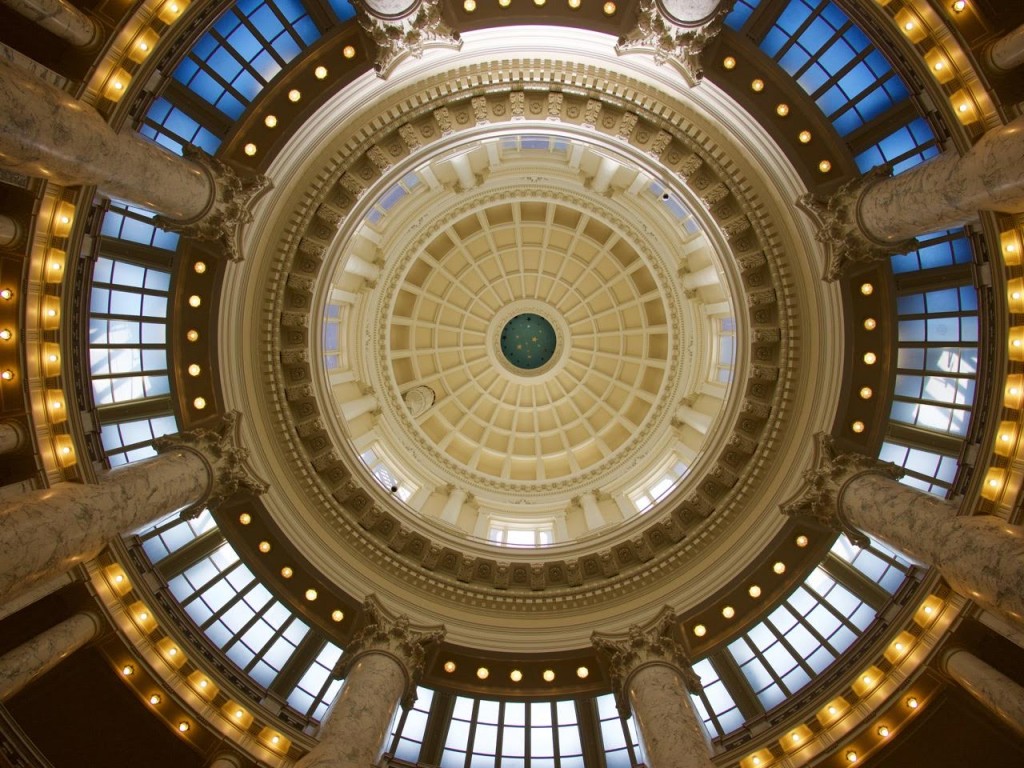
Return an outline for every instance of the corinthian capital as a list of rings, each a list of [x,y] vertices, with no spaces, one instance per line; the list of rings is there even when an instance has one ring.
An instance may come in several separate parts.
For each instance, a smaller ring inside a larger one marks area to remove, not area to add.
[[[860,202],[869,188],[891,176],[891,166],[883,164],[842,186],[830,197],[824,200],[807,193],[797,200],[797,204],[815,223],[817,228],[816,239],[824,245],[828,251],[822,280],[832,283],[852,268],[887,259],[891,255],[903,253],[916,247],[916,242],[912,240],[891,243],[879,241],[868,235],[859,216]]]
[[[687,79],[690,85],[696,85],[703,77],[701,55],[705,47],[721,30],[730,5],[712,0],[640,0],[636,26],[619,40],[616,46],[616,53],[648,52],[653,56],[657,64],[671,62]]]
[[[265,493],[269,486],[252,473],[246,465],[248,451],[239,444],[240,414],[236,411],[231,411],[223,416],[215,426],[159,437],[153,443],[159,454],[179,450],[190,451],[199,457],[206,466],[209,474],[208,494],[183,514],[189,517],[196,517],[205,506],[213,507],[242,490],[257,494]]]
[[[591,639],[593,645],[606,662],[620,711],[628,712],[626,691],[630,678],[643,667],[654,665],[668,666],[680,675],[688,691],[695,694],[701,690],[700,679],[693,671],[682,646],[672,635],[677,621],[670,607],[666,607],[647,625],[631,625],[624,635],[610,635],[594,632]]]
[[[867,544],[867,538],[847,521],[842,509],[841,494],[845,486],[854,479],[866,473],[879,474],[896,480],[904,474],[903,468],[860,453],[845,453],[837,451],[832,436],[819,432],[815,436],[816,446],[815,466],[804,472],[803,476],[807,487],[800,496],[782,506],[781,511],[788,516],[805,516],[813,518],[830,529],[843,532],[856,544],[863,546]]]
[[[376,45],[375,70],[380,77],[386,78],[399,61],[408,56],[419,58],[426,49],[435,47],[459,49],[462,43],[458,32],[453,31],[442,17],[440,0],[415,0],[405,9],[395,8],[401,12],[393,13],[383,7],[390,4],[385,3],[379,8],[380,0],[354,0],[359,24]]]
[[[212,193],[210,202],[205,212],[194,220],[184,222],[159,216],[155,220],[158,227],[202,240],[215,241],[220,244],[226,256],[232,261],[241,261],[241,255],[238,248],[238,231],[241,225],[251,222],[253,203],[272,186],[269,178],[258,174],[241,175],[232,167],[191,145],[183,145],[183,157],[202,167],[210,181]]]
[[[446,633],[444,626],[413,626],[407,616],[388,614],[375,596],[369,595],[365,601],[363,607],[364,626],[357,632],[348,646],[335,672],[336,677],[346,677],[353,663],[361,656],[370,653],[382,653],[392,658],[401,666],[406,678],[406,688],[402,703],[409,707],[415,700],[415,689],[424,672],[428,652],[443,640]]]

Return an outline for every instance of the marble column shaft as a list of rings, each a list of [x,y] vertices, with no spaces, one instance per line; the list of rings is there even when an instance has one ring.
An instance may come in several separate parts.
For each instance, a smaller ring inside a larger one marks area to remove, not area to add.
[[[379,405],[375,396],[371,394],[341,404],[341,411],[346,420],[352,420],[373,410]]]
[[[588,530],[595,530],[604,526],[606,521],[599,507],[596,497],[592,493],[588,493],[581,496],[580,500]]]
[[[419,0],[361,0],[361,4],[367,13],[380,19],[389,20],[401,19],[411,14],[419,3]]]
[[[870,536],[875,536],[912,558],[935,567],[955,590],[986,608],[1019,624],[1024,623],[1024,529],[990,515],[958,516],[956,505],[916,490],[880,474],[866,473],[852,478],[841,495],[842,513],[850,524]]]
[[[28,493],[0,506],[0,603],[44,580],[66,572],[78,563],[96,556],[111,539],[125,531],[132,530],[171,512],[198,503],[209,491],[211,480],[207,465],[195,452],[180,450],[111,470],[96,484],[61,483],[50,488]]]
[[[1019,737],[1024,738],[1024,688],[1002,673],[966,650],[955,648],[948,652],[944,659],[944,666],[947,673],[980,703],[1014,731]]]
[[[952,151],[947,151],[899,175],[867,186],[857,204],[857,220],[867,235],[879,243],[898,242],[922,234],[958,226],[976,220],[978,210],[992,210],[1008,213],[1024,213],[1024,116],[1006,125],[991,129],[962,157]]]
[[[0,214],[0,247],[11,247],[20,240],[21,234],[21,228],[17,221],[6,215]]]
[[[230,752],[221,752],[213,756],[206,768],[242,768],[242,761],[238,756]]]
[[[78,613],[17,647],[0,658],[0,701],[7,701],[30,683],[56,666],[65,658],[95,638],[101,629],[100,619],[92,613]]]
[[[406,676],[400,664],[392,656],[371,652],[360,656],[350,669],[337,699],[325,717],[317,746],[296,764],[296,768],[365,768],[376,764],[385,747],[390,727],[406,687]]]
[[[72,5],[62,0],[2,0],[5,5],[53,34],[77,47],[87,47],[98,40],[101,31],[96,23]]]
[[[686,289],[694,289],[718,284],[720,280],[717,270],[712,264],[691,273],[685,273],[681,275],[681,284]]]
[[[467,496],[465,491],[454,487],[449,494],[446,500],[440,516],[440,519],[452,525],[456,525],[462,508],[466,500]]]
[[[5,61],[0,60],[0,167],[14,172],[47,179],[63,185],[96,185],[102,194],[128,201],[177,220],[191,220],[201,217],[213,203],[216,195],[213,178],[204,168],[132,133],[119,134],[110,127],[96,110],[39,78],[29,76]]]
[[[702,434],[707,434],[713,421],[711,416],[697,411],[686,405],[681,405],[677,410],[677,418],[681,421],[691,426]]]
[[[721,0],[659,0],[658,5],[669,20],[681,26],[696,26],[708,21],[718,10]]]
[[[1009,623],[1001,617],[987,611],[983,611],[978,617],[979,622],[1024,650],[1024,630]]]
[[[997,41],[988,49],[987,60],[991,67],[998,72],[1009,72],[1024,63],[1024,25],[1020,25]]]
[[[23,446],[25,441],[23,432],[19,426],[11,422],[0,422],[0,454],[10,453],[16,451]]]
[[[33,587],[27,590],[19,592],[17,596],[0,604],[0,621],[56,592],[74,581],[74,576],[70,573],[62,573],[50,579],[35,583]]]
[[[631,675],[626,692],[634,716],[646,764],[652,768],[712,768],[708,745],[701,725],[698,721],[682,676],[679,671],[666,664],[645,665]]]

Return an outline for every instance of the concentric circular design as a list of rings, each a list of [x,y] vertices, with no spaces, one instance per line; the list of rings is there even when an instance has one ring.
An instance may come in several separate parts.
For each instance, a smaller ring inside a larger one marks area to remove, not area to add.
[[[645,424],[665,382],[671,348],[667,306],[650,267],[626,235],[593,212],[579,209],[564,201],[537,199],[492,203],[454,220],[427,243],[409,267],[392,306],[389,359],[398,390],[423,383],[438,392],[438,401],[418,425],[435,449],[464,470],[487,478],[526,482],[559,480],[593,468],[628,444]]]
[[[542,367],[551,359],[555,352],[557,339],[553,325],[539,314],[523,313],[515,316],[505,324],[501,332],[500,348],[507,361],[517,368],[527,371],[532,371]]]

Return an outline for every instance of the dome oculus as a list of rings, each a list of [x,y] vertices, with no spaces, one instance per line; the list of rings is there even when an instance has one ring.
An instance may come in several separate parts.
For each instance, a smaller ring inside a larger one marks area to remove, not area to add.
[[[526,370],[534,370],[543,366],[551,359],[555,351],[557,343],[556,333],[550,322],[537,314],[523,313],[515,316],[506,323],[500,335],[500,349],[506,360],[515,367]]]

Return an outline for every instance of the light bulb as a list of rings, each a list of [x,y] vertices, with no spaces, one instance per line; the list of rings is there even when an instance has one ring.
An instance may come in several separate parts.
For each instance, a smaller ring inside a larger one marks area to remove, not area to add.
[[[251,514],[243,512],[239,516],[239,522],[243,525],[249,525],[252,520]]]
[[[444,663],[443,668],[445,672],[450,674],[455,672],[457,667],[454,661],[449,660]]]
[[[190,364],[187,369],[188,375],[195,377],[199,376],[201,373],[201,367],[197,364]]]
[[[298,102],[301,98],[301,92],[297,89],[293,89],[288,92],[288,99],[292,102]]]
[[[154,694],[149,697],[150,704],[155,705],[159,704],[162,700],[160,694]]]
[[[823,160],[818,163],[818,168],[821,173],[827,173],[831,170],[832,166],[829,160]]]
[[[351,45],[346,45],[342,50],[342,54],[344,58],[348,59],[352,59],[356,54],[356,49]]]
[[[859,395],[861,398],[866,400],[871,398],[873,395],[873,390],[869,387],[862,387],[859,391]]]
[[[188,304],[193,308],[197,308],[201,306],[202,300],[200,296],[196,295],[191,295],[188,300]]]
[[[187,721],[183,721],[178,724],[178,730],[183,733],[188,731],[190,729],[190,725]]]
[[[762,593],[761,589],[757,584],[749,586],[748,593],[751,598],[759,598]]]
[[[764,88],[764,81],[758,78],[751,81],[751,89],[756,92],[761,92]]]
[[[722,614],[724,618],[729,619],[733,618],[735,614],[735,609],[731,606],[728,605],[723,607]]]
[[[786,565],[783,562],[779,561],[773,564],[773,570],[776,574],[780,575],[785,573],[786,569]]]
[[[701,624],[696,624],[693,628],[694,635],[698,637],[702,637],[706,635],[707,630],[705,625]]]
[[[732,56],[728,56],[723,59],[723,67],[728,70],[734,69],[737,63],[736,59]]]
[[[776,110],[777,116],[784,117],[788,115],[790,110],[788,105],[784,103],[777,104]]]
[[[277,126],[278,122],[277,117],[272,114],[265,116],[264,121],[265,125],[269,128],[273,128]]]
[[[476,672],[476,676],[481,680],[486,680],[489,676],[489,670],[485,667],[479,667]]]
[[[321,65],[315,68],[314,72],[314,76],[318,79],[322,80],[327,77],[328,71],[326,67]]]
[[[318,596],[317,590],[311,588],[306,590],[305,595],[306,600],[311,601],[311,602],[316,600]]]
[[[517,669],[510,671],[510,679],[514,682],[521,682],[523,675],[521,671]]]
[[[806,144],[810,142],[812,138],[811,132],[807,130],[802,130],[798,135],[798,139],[801,143]]]
[[[260,552],[265,554],[271,552],[271,546],[270,542],[266,541],[262,541],[258,543],[258,548]]]
[[[196,342],[199,338],[199,333],[196,329],[191,329],[186,333],[186,337],[189,342]]]
[[[544,671],[542,675],[543,679],[547,682],[552,682],[555,678],[555,672],[549,669]]]
[[[344,613],[340,610],[334,610],[331,615],[332,621],[337,622],[335,623],[341,622],[344,618]]]
[[[292,568],[287,566],[282,567],[280,572],[282,577],[286,579],[291,579],[294,573]]]
[[[206,409],[205,408],[207,404],[205,399],[201,397],[198,397],[193,400],[193,406],[198,410]]]
[[[577,668],[576,673],[578,678],[583,679],[587,678],[589,674],[589,669],[585,666],[581,666]]]
[[[247,143],[243,148],[244,153],[248,156],[254,156],[257,152],[257,146],[253,143]]]
[[[616,3],[612,2],[605,2],[602,8],[604,14],[608,16],[614,15],[617,9]]]
[[[135,671],[134,667],[131,665],[125,665],[122,669],[122,673],[125,677],[133,675]]]

